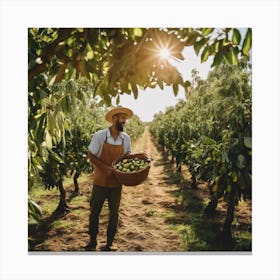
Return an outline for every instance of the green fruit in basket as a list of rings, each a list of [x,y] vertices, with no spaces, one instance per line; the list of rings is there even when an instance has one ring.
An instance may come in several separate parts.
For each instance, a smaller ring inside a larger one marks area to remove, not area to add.
[[[115,164],[115,168],[120,171],[123,172],[129,173],[144,169],[149,166],[149,163],[146,161],[137,157],[129,159],[124,159]]]

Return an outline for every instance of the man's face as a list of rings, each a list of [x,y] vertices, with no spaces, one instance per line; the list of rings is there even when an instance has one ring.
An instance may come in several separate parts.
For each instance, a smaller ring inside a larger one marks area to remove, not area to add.
[[[123,131],[125,123],[126,123],[127,118],[126,114],[120,114],[116,115],[116,117],[115,124],[118,131]]]

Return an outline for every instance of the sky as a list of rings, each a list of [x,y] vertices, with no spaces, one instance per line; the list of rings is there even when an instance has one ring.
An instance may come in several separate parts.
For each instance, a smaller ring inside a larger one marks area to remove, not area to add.
[[[161,111],[165,111],[166,107],[170,106],[174,106],[179,100],[185,98],[185,93],[183,88],[179,85],[179,91],[177,96],[175,98],[172,87],[165,86],[163,90],[158,87],[151,89],[142,90],[138,88],[139,93],[136,101],[132,95],[125,94],[120,96],[120,106],[129,107],[142,121],[147,122],[152,121],[155,114]],[[182,53],[184,60],[181,62],[173,61],[173,65],[178,69],[182,76],[184,81],[191,80],[191,73],[194,68],[199,71],[199,75],[202,79],[206,78],[210,69],[213,59],[213,57],[209,57],[208,60],[203,63],[200,62],[200,57],[196,55],[194,51],[192,46],[190,47],[185,47]],[[244,38],[245,32],[246,29],[240,29],[242,38]]]
[[[175,105],[180,99],[185,98],[185,93],[183,88],[179,85],[179,91],[176,97],[173,92],[172,86],[165,86],[162,91],[158,86],[153,89],[148,89],[144,90],[138,89],[139,93],[136,101],[132,95],[125,94],[120,96],[120,105],[124,107],[129,107],[144,122],[148,122],[153,120],[153,116],[160,111],[164,111],[166,107]],[[206,78],[213,60],[213,58],[210,58],[205,62],[201,64],[200,61],[200,57],[197,56],[192,47],[185,47],[182,54],[183,54],[184,60],[181,62],[174,61],[174,65],[182,75],[184,81],[187,80],[191,80],[191,71],[194,69],[198,70],[201,78]]]

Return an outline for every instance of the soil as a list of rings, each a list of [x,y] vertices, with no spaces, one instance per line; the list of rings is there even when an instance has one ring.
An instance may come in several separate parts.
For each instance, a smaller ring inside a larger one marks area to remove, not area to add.
[[[192,223],[187,210],[191,202],[195,208],[196,200],[208,199],[209,194],[206,185],[201,182],[193,192],[191,200],[179,200],[178,196],[184,188],[190,189],[190,183],[188,171],[184,166],[181,178],[173,171],[174,167],[168,158],[164,157],[152,141],[147,129],[142,136],[133,144],[133,152],[146,151],[153,159],[149,175],[146,181],[135,187],[123,186],[118,232],[115,237],[114,245],[118,252],[182,252],[188,250],[182,242],[178,233],[172,226],[176,223],[186,224]],[[43,216],[42,221],[38,227],[29,231],[30,251],[51,251],[55,252],[68,251],[85,251],[85,247],[89,240],[88,230],[89,204],[92,176],[88,175],[86,182],[80,183],[81,196],[76,197],[72,195],[74,188],[73,183],[66,187],[67,200],[71,212],[60,216],[55,215]],[[251,226],[251,204],[246,203],[236,209],[236,221],[234,225],[237,233],[241,230],[248,230]],[[106,242],[106,232],[108,220],[108,207],[106,201],[100,217],[97,252]],[[218,214],[215,219],[215,223],[221,223],[225,216],[225,204],[218,204]],[[50,195],[44,199],[52,199]]]

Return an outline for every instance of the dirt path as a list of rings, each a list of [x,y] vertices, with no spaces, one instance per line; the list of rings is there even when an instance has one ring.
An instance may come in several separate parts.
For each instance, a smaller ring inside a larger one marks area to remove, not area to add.
[[[122,201],[120,209],[120,226],[119,231],[116,237],[116,245],[123,251],[158,251],[162,252],[167,251],[180,251],[180,243],[178,235],[174,232],[166,222],[166,214],[170,213],[171,209],[176,203],[175,199],[170,192],[177,187],[167,184],[161,157],[151,139],[147,129],[141,138],[135,144],[133,148],[134,152],[144,151],[153,157],[153,164],[147,180],[137,187],[124,187]]]

